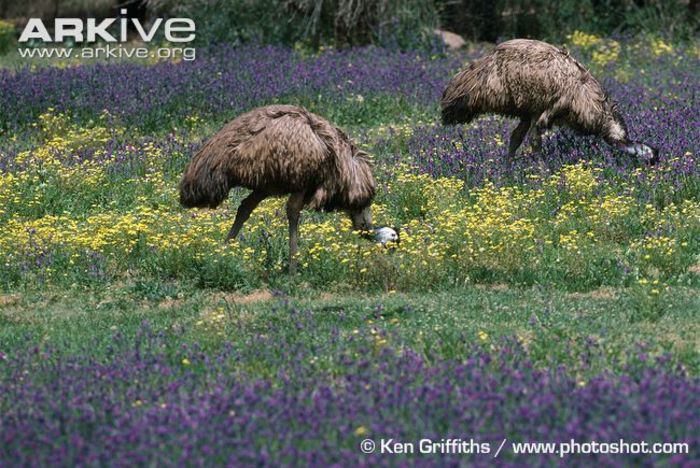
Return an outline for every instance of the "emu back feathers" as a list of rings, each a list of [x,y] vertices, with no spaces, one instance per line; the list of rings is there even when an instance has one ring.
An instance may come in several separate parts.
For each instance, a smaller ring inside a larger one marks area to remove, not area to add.
[[[239,116],[227,124],[204,145],[194,157],[186,169],[180,184],[180,201],[185,207],[216,207],[226,198],[230,189],[237,186],[262,191],[270,195],[305,192],[312,208],[319,209],[353,208],[367,206],[374,196],[375,187],[368,156],[356,147],[344,133],[324,119],[300,107],[283,105],[274,105],[254,109]]]
[[[583,133],[602,133],[612,116],[612,106],[600,84],[583,65],[570,56],[568,52],[546,43],[532,40],[518,39],[501,43],[490,53],[471,64],[452,78],[444,92],[441,101],[443,124],[466,123],[481,113],[493,113],[522,118],[537,118],[544,116],[542,123],[546,125],[556,124],[566,124]]]

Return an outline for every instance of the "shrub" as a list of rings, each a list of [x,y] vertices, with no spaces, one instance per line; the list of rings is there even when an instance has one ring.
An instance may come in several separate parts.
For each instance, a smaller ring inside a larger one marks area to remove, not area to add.
[[[288,0],[254,1],[191,0],[176,2],[169,0],[153,0],[150,4],[153,11],[159,13],[166,12],[195,19],[197,27],[197,40],[204,44],[223,42],[239,43],[256,42],[287,44],[303,41],[317,49],[323,44],[332,44],[339,47],[373,44],[404,49],[410,49],[433,46],[437,41],[431,31],[437,24],[437,13],[433,2],[424,0],[383,0],[379,1],[361,0]]]
[[[497,0],[489,3],[473,0],[436,0],[442,25],[446,29],[459,33],[472,40],[496,41],[503,38],[522,37],[545,38],[558,41],[563,40],[565,35],[577,29],[581,29],[603,35],[624,31],[629,33],[660,32],[676,37],[690,37],[697,28],[698,12],[697,2],[649,0],[642,1],[620,0],[560,0],[556,1],[534,0]]]
[[[8,52],[13,45],[15,40],[15,29],[12,23],[0,19],[0,54],[4,54]]]

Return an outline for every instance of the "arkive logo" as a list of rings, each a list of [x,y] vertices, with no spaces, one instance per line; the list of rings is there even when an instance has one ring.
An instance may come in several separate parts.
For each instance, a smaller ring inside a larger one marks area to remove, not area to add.
[[[151,42],[162,25],[165,40],[174,43],[186,43],[195,40],[195,24],[193,20],[188,18],[172,18],[165,20],[157,18],[150,27],[145,26],[136,18],[121,17],[104,19],[98,23],[96,18],[54,18],[54,33],[52,37],[41,18],[30,18],[19,39],[19,43],[25,43],[32,40],[40,40],[47,43],[60,42],[71,39],[77,43],[91,43],[100,40],[110,43],[127,42],[127,32],[131,23],[143,42]],[[127,9],[121,9],[119,13],[126,15]]]

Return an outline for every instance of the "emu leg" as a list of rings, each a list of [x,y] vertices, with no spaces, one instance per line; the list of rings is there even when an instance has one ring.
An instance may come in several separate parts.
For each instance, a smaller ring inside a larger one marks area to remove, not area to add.
[[[248,219],[253,211],[262,200],[266,198],[266,194],[258,191],[254,191],[243,199],[237,211],[234,222],[227,236],[226,241],[230,241],[236,237],[243,225]]]
[[[517,150],[522,143],[530,127],[531,122],[531,118],[523,118],[518,125],[511,134],[509,145],[509,157],[514,158]]]
[[[533,123],[530,127],[528,134],[532,149],[534,153],[540,153],[542,148],[542,134],[545,129],[535,123]]]
[[[296,273],[297,261],[296,257],[298,246],[298,230],[300,215],[302,209],[304,205],[304,192],[299,192],[297,193],[293,193],[288,199],[286,208],[289,225],[289,273],[292,274]]]

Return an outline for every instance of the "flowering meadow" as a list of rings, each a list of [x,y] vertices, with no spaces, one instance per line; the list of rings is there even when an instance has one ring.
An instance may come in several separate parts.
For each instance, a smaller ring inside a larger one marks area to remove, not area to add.
[[[575,32],[566,46],[591,68],[625,115],[632,138],[660,148],[660,163],[650,167],[612,149],[597,137],[581,137],[564,128],[547,131],[539,156],[525,147],[516,159],[506,157],[512,120],[487,115],[466,126],[444,127],[439,122],[438,98],[451,75],[489,47],[444,56],[370,48],[313,53],[268,46],[222,47],[199,51],[196,62],[82,64],[76,61],[0,72],[0,464],[115,465],[151,464],[308,465],[427,465],[492,464],[494,451],[505,437],[508,442],[499,458],[505,464],[552,465],[560,455],[516,455],[511,442],[611,441],[687,443],[688,454],[570,455],[573,464],[691,464],[699,458],[700,170],[699,43],[673,44],[652,37],[613,39]],[[183,210],[178,204],[177,183],[189,159],[227,120],[252,107],[273,103],[300,104],[342,126],[372,157],[379,190],[372,210],[375,224],[399,228],[401,243],[384,247],[359,237],[343,214],[304,212],[300,232],[299,273],[287,275],[287,227],[283,198],[263,201],[232,244],[223,243],[245,191],[239,189],[217,210]],[[410,441],[459,438],[491,443],[491,454],[362,454],[359,444],[365,438]]]

